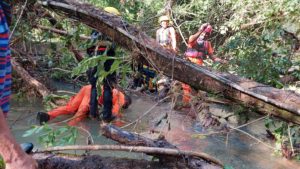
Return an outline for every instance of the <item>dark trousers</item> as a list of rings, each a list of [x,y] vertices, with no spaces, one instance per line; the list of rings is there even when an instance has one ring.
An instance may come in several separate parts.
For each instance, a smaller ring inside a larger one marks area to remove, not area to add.
[[[103,112],[102,110],[103,119],[107,119],[111,118],[112,114],[112,95],[113,83],[115,83],[115,73],[110,75],[109,75],[104,79],[103,90]]]
[[[103,112],[102,110],[103,119],[107,119],[111,118],[112,114],[112,92],[113,86],[116,80],[116,73],[114,72],[106,76],[103,81]],[[95,75],[97,71],[97,67],[95,67],[88,70],[87,73],[90,84],[91,82],[92,87],[91,91],[90,110],[90,115],[94,117],[98,117],[98,104],[97,91],[96,84],[98,77],[96,76]],[[104,70],[108,72],[110,71],[111,66],[115,60],[111,59],[110,59],[105,61],[104,66]],[[100,54],[102,53],[97,53]]]

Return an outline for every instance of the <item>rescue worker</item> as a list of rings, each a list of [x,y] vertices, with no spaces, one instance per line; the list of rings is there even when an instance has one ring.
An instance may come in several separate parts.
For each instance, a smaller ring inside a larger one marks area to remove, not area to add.
[[[156,76],[156,71],[148,66],[147,65],[139,64],[135,67],[133,67],[133,69],[135,72],[133,76],[133,84],[132,88],[137,90],[138,91],[142,91],[146,90],[152,93],[154,93],[157,91],[157,87],[155,83],[154,84],[154,80]]]
[[[157,79],[157,72],[152,68],[148,66],[150,65],[144,64],[138,64],[137,66],[132,69],[138,73],[135,73],[133,83],[133,88],[135,88],[139,87],[143,90],[146,89],[151,92],[157,92],[157,84],[153,81],[156,81],[153,79]],[[158,21],[160,25],[160,27],[156,32],[156,41],[162,46],[167,49],[171,49],[175,52],[177,51],[176,42],[176,36],[175,29],[171,26],[170,25],[170,18],[165,15],[160,17]],[[167,77],[162,77],[165,78]]]
[[[79,92],[68,101],[68,103],[64,106],[59,107],[47,113],[42,112],[38,112],[37,117],[38,121],[42,124],[57,117],[57,116],[71,114],[75,114],[73,119],[67,123],[72,126],[73,126],[77,124],[77,123],[87,117],[89,112],[90,106],[90,99],[92,86],[90,85],[86,85],[81,88]],[[131,98],[127,95],[124,94],[116,89],[113,89],[112,93],[113,97],[112,102],[113,106],[111,111],[113,115],[117,117],[121,117],[121,108],[126,109],[128,108],[131,103]],[[103,93],[98,99],[98,104],[102,106],[104,101],[104,97]]]
[[[167,49],[170,49],[174,51],[175,52],[177,52],[177,48],[176,35],[175,29],[170,24],[170,17],[166,15],[159,17],[159,22],[161,27],[157,30],[156,35],[156,41],[162,46]],[[162,75],[157,78],[159,79],[156,85],[159,86],[158,91],[158,99],[160,99],[164,98],[167,94],[169,90],[171,80],[167,77]]]
[[[185,53],[185,57],[190,61],[199,65],[201,65],[203,64],[203,60],[207,58],[207,56],[213,60],[215,62],[224,62],[223,60],[213,55],[214,51],[210,41],[208,41],[209,36],[210,36],[212,31],[212,27],[210,24],[206,23],[204,24],[202,24],[197,33],[194,34],[189,37],[188,43],[188,47],[186,52]]]
[[[107,57],[108,56],[115,56],[115,50],[116,46],[115,45],[107,36],[103,35],[99,32],[93,31],[92,36],[91,36],[94,41],[96,41],[96,45],[92,46],[91,47],[87,49],[87,52],[88,56],[92,57],[93,56],[102,55],[106,52]],[[113,121],[115,117],[113,116],[111,111],[112,109],[112,92],[113,86],[116,81],[116,73],[112,72],[104,78],[103,83],[103,90],[104,90],[103,94],[104,98],[103,100],[104,104],[102,114],[102,119],[104,122],[108,122]],[[97,117],[98,113],[97,98],[97,92],[96,85],[98,77],[95,75],[97,71],[97,66],[93,68],[92,68],[87,71],[87,75],[91,85],[92,85],[92,89],[90,103],[90,113],[93,117]],[[112,7],[107,7],[103,9],[105,10],[105,11],[114,15],[119,16],[121,15],[119,11],[116,8]],[[114,61],[114,59],[109,59],[105,61],[104,66],[104,71],[109,72],[112,65]]]
[[[171,49],[176,52],[177,50],[176,37],[176,33],[174,27],[170,26],[170,20],[169,16],[164,15],[159,18],[159,22],[161,27],[156,31],[156,41],[162,46],[168,49]]]
[[[7,123],[6,118],[10,110],[10,103],[9,103],[11,92],[11,82],[12,84],[11,75],[11,54],[9,44],[10,38],[9,40],[10,34],[9,27],[11,24],[11,7],[12,1],[5,0],[1,0],[0,3],[0,108],[1,106],[0,115],[0,156],[2,156],[6,169],[37,169],[37,164],[33,158],[25,153],[17,143],[11,132]]]
[[[207,57],[211,58],[214,62],[218,62],[225,63],[223,60],[213,55],[214,51],[210,41],[208,41],[209,35],[210,37],[212,30],[212,26],[208,23],[204,23],[206,24],[202,24],[198,30],[198,32],[190,36],[188,42],[188,47],[186,52],[185,53],[185,57],[190,61],[194,63],[199,65],[203,65],[203,60],[207,58]],[[186,84],[182,84],[183,92],[183,103],[187,104],[190,102],[192,90],[190,86]]]

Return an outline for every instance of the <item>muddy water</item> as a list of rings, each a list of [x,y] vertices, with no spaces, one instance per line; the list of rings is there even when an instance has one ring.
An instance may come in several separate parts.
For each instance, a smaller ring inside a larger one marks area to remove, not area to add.
[[[208,132],[198,124],[196,120],[192,119],[183,112],[171,111],[169,104],[165,103],[161,104],[153,108],[153,105],[156,103],[153,98],[142,94],[132,94],[133,100],[132,106],[124,112],[121,123],[117,123],[123,125],[132,122],[151,108],[153,109],[147,113],[139,122],[125,128],[128,130],[136,132],[141,132],[150,137],[156,137],[157,134],[149,134],[149,128],[155,129],[155,131],[160,131],[166,136],[167,140],[182,149],[196,151],[202,151],[216,157],[226,164],[238,169],[293,169],[300,168],[300,163],[286,160],[278,156],[272,155],[272,150],[258,143],[254,140],[238,132],[233,132],[228,135],[214,135],[203,137],[194,137],[198,134]],[[12,126],[12,130],[19,143],[20,142],[33,142],[38,148],[41,147],[38,143],[36,136],[26,137],[27,138],[22,137],[24,131],[28,129],[31,125],[36,124],[34,112],[44,110],[40,100],[21,101],[14,99],[12,101],[12,112],[9,117],[9,122]],[[81,126],[90,131],[96,144],[114,144],[116,143],[105,138],[99,134],[99,122],[88,119],[81,123]],[[262,122],[257,122],[242,129],[248,132],[255,131],[254,135],[259,135],[264,133]],[[101,155],[136,158],[147,158],[138,154],[114,152],[101,152]],[[170,125],[164,120],[157,127],[153,127],[155,122],[166,112],[168,112]],[[84,132],[80,132],[81,134],[77,140],[77,144],[86,144],[86,135]],[[66,117],[62,117],[58,120],[68,118]]]

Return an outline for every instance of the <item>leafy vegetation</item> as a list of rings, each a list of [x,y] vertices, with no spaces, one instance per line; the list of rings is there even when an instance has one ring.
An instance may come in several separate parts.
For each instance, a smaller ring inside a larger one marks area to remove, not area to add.
[[[5,164],[3,159],[1,155],[0,156],[0,169],[5,169]]]
[[[61,127],[57,128],[47,124],[45,124],[41,126],[32,126],[32,128],[26,131],[23,135],[23,137],[28,137],[34,135],[38,135],[38,139],[39,143],[40,143],[47,147],[52,146],[59,146],[71,144],[75,144],[77,136],[78,136],[78,130],[74,127],[69,126]]]
[[[178,31],[182,32],[183,38],[186,40],[189,36],[195,32],[202,23],[208,22],[213,25],[214,31],[211,39],[215,47],[217,55],[226,59],[230,60],[229,65],[216,67],[225,71],[230,71],[245,77],[280,88],[284,86],[280,80],[280,76],[288,74],[287,70],[293,65],[299,65],[299,55],[296,51],[299,41],[300,9],[298,0],[284,0],[264,1],[256,0],[252,1],[248,0],[206,0],[202,1],[186,0],[173,1],[171,12],[174,25]],[[90,35],[91,29],[84,25],[58,16],[54,13],[49,12],[57,21],[55,27],[70,32],[72,36],[59,36],[49,31],[42,31],[38,29],[31,29],[35,24],[52,27],[53,26],[48,17],[36,16],[33,10],[26,10],[26,19],[21,20],[14,34],[30,44],[32,40],[44,43],[57,43],[52,46],[43,62],[50,68],[61,68],[51,70],[51,76],[56,79],[63,79],[67,78],[71,79],[71,68],[76,67],[77,61],[74,60],[73,53],[69,51],[68,44],[73,44],[80,51],[84,52],[87,47],[92,44],[79,38],[81,34]],[[92,0],[83,0],[101,8],[109,6],[116,7],[122,13],[122,17],[126,22],[133,23],[140,27],[150,35],[154,36],[155,31],[159,26],[157,20],[159,16],[165,14],[167,1],[161,1],[147,0],[143,1],[133,0],[106,0],[102,1]],[[119,50],[118,55],[127,56],[131,56],[127,51]],[[186,47],[182,40],[180,43],[181,54],[185,51]],[[300,73],[295,71],[291,75],[299,79]],[[80,69],[84,70],[88,67],[81,67]],[[107,73],[102,72],[104,78]],[[33,5],[33,1],[29,3]]]
[[[271,118],[267,118],[265,121],[265,125],[267,129],[271,131],[275,138],[274,137],[276,144],[275,142],[276,151],[274,151],[278,154],[283,154],[284,151],[286,151],[289,153],[283,155],[287,157],[287,158],[291,158],[293,157],[299,160],[300,156],[297,146],[298,147],[300,143],[300,127],[299,125],[291,124],[288,123],[283,121],[279,121],[275,119]]]
[[[225,71],[229,71],[244,77],[279,88],[285,85],[280,81],[280,77],[287,74],[290,67],[300,65],[299,43],[300,31],[300,9],[299,0],[274,0],[270,1],[250,0],[180,0],[172,2],[171,17],[176,28],[183,36],[183,40],[179,42],[181,54],[185,51],[186,47],[183,41],[196,31],[202,23],[210,22],[214,29],[211,39],[215,48],[215,54],[230,61],[226,66],[218,65],[213,67]],[[44,52],[42,56],[37,58],[40,67],[45,66],[47,73],[51,72],[51,77],[55,79],[72,80],[72,76],[79,76],[91,67],[98,66],[98,85],[109,74],[116,70],[122,79],[120,84],[127,86],[126,75],[130,73],[130,59],[131,53],[118,48],[117,56],[109,59],[116,59],[110,72],[103,71],[103,64],[108,57],[96,56],[85,59],[78,64],[68,46],[72,44],[81,52],[85,54],[86,48],[92,45],[89,41],[80,39],[80,35],[90,36],[92,30],[88,27],[75,21],[64,18],[48,11],[51,17],[56,19],[57,23],[53,25],[48,18],[36,13],[33,0],[28,3],[23,17],[16,28],[12,41],[12,50],[18,54],[17,47],[14,43],[19,42],[26,53],[35,53],[31,49],[36,43],[48,45],[47,50],[39,49]],[[120,10],[125,21],[134,24],[153,37],[156,30],[159,26],[157,22],[158,17],[164,14],[166,1],[146,0],[142,1],[138,0],[84,0],[101,8],[112,6]],[[78,132],[74,129],[66,127],[59,129],[55,129],[50,126],[35,126],[24,135],[41,134],[40,139],[46,146],[74,143]],[[296,144],[300,142],[299,135],[299,126],[288,124],[284,122],[274,123],[274,120],[268,119],[265,126],[275,135],[279,150],[283,143],[290,142]],[[71,34],[63,37],[50,31],[45,31],[37,28],[36,25],[53,27],[67,31]],[[295,70],[290,75],[300,80],[300,70]],[[21,5],[16,5],[17,14],[22,10]],[[245,111],[239,107],[236,112],[240,114]],[[25,59],[23,55],[17,54],[20,60]],[[14,20],[15,26],[18,15]]]

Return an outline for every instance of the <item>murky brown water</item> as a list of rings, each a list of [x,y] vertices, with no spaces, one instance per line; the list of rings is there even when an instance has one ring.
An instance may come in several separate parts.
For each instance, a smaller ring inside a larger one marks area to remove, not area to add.
[[[137,132],[144,132],[146,135],[151,136],[148,132],[149,130],[149,126],[153,126],[157,119],[164,113],[169,111],[169,116],[170,126],[165,124],[164,120],[155,130],[162,130],[162,133],[166,135],[167,140],[182,149],[196,151],[202,151],[216,157],[226,164],[230,165],[237,169],[293,169],[300,168],[300,163],[293,161],[289,161],[278,156],[272,155],[272,150],[258,143],[249,137],[237,132],[231,132],[227,139],[226,135],[214,135],[203,138],[195,138],[194,135],[205,131],[198,125],[196,121],[187,116],[181,112],[171,111],[169,104],[165,103],[157,106],[147,113],[138,124],[129,126],[125,129]],[[12,111],[9,117],[9,122],[12,126],[13,133],[19,142],[33,142],[38,147],[40,147],[35,136],[27,137],[22,137],[24,131],[28,129],[31,125],[35,124],[35,116],[34,112],[44,110],[40,100],[22,101],[17,101],[13,98],[12,103]],[[133,103],[131,107],[125,111],[122,121],[127,124],[133,121],[150,109],[155,103],[152,98],[146,95],[137,95],[133,94]],[[116,144],[112,141],[107,139],[99,134],[99,122],[88,119],[83,122],[85,128],[90,131],[96,144]],[[102,155],[123,157],[140,158],[147,158],[142,156],[139,154],[134,154],[115,152],[101,152]],[[258,122],[244,128],[243,129],[251,132],[251,130],[255,129],[257,134],[264,131],[262,122]],[[82,133],[78,139],[77,144],[86,144],[86,134]]]

